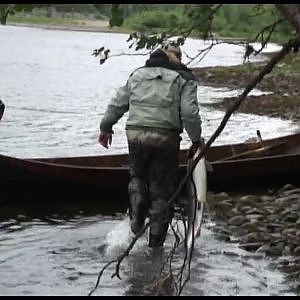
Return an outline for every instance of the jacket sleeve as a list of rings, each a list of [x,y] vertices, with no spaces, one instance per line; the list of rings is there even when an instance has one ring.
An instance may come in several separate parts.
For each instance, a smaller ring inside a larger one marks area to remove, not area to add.
[[[193,80],[188,80],[183,87],[181,95],[181,104],[180,108],[181,114],[181,119],[184,127],[188,135],[192,142],[200,141],[201,137],[202,128],[201,127],[201,119],[199,113],[199,108],[197,96],[197,83]]]
[[[117,93],[116,94],[111,100],[100,123],[100,129],[101,131],[113,133],[112,126],[117,123],[122,116],[129,110],[129,95],[128,82],[126,85],[118,89]]]

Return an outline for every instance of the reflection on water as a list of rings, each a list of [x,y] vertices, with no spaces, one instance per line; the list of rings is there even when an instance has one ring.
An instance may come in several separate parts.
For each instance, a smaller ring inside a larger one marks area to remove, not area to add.
[[[12,216],[6,220],[1,212],[0,230],[1,234],[0,243],[0,295],[87,295],[95,285],[99,271],[105,264],[122,253],[131,237],[127,217],[123,214],[108,215],[98,214],[96,206],[74,205],[71,210],[66,207],[62,209],[57,208],[57,213],[47,213],[47,206],[45,206],[43,214],[32,211],[25,214]],[[238,248],[236,244],[221,241],[214,232],[214,226],[212,222],[206,221],[200,238],[196,240],[196,246],[192,266],[191,279],[184,290],[183,295],[294,295],[288,284],[284,283],[283,276],[272,268],[271,264],[259,256],[252,254]],[[153,295],[157,293],[155,286],[161,266],[173,244],[174,240],[170,231],[165,248],[159,251],[153,251],[147,247],[147,235],[143,236],[134,247],[129,257],[125,259],[121,266],[120,273],[122,280],[115,278],[111,279],[111,275],[115,272],[115,265],[111,265],[104,274],[99,286],[94,295]],[[182,264],[183,253],[178,252],[174,259],[176,269]],[[164,285],[163,292],[168,293],[173,291]],[[52,212],[51,204],[49,203],[48,211]]]
[[[0,95],[7,107],[0,129],[0,153],[20,157],[79,156],[84,155],[107,154],[106,150],[98,146],[97,139],[99,121],[108,102],[118,86],[124,83],[131,72],[144,63],[145,56],[118,57],[100,67],[91,55],[92,50],[102,45],[109,46],[113,52],[127,52],[126,35],[117,34],[57,31],[1,26],[0,31],[0,63],[1,67]],[[19,199],[0,196],[0,295],[87,295],[94,286],[100,269],[126,246],[130,233],[124,207],[111,207],[111,201],[99,196],[98,200],[91,201],[85,197],[75,202],[71,199],[59,198],[54,193],[47,202],[42,194],[34,196],[21,194]],[[235,245],[218,240],[213,231],[213,224],[205,223],[201,238],[197,239],[191,279],[183,293],[188,295],[290,295],[289,286],[283,283],[283,276],[272,269],[268,262],[243,251]],[[115,267],[110,267],[105,274],[95,295],[135,295],[150,294],[149,290],[164,257],[172,245],[171,234],[165,250],[160,253],[152,253],[147,246],[147,237],[142,238],[121,267],[122,280],[110,279]],[[236,113],[216,143],[228,143],[245,140],[254,135],[258,129],[264,138],[292,133],[296,128],[291,122],[278,119]],[[226,93],[227,97],[236,91],[199,87],[199,97],[204,137],[209,137],[218,125],[224,113],[201,107],[201,102],[216,101]],[[242,50],[231,45],[217,47],[202,65],[239,64],[242,60]],[[116,125],[111,153],[123,153],[127,150],[123,119]],[[199,41],[189,40],[186,47],[193,52],[198,48]],[[182,146],[187,147],[190,143],[184,134]],[[179,263],[181,254],[174,261]]]

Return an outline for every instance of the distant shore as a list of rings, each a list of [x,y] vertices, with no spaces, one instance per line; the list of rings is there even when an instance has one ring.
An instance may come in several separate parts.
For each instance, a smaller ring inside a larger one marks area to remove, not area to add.
[[[11,22],[7,22],[8,27],[9,26],[25,27],[34,28],[39,28],[49,30],[60,30],[73,31],[94,32],[100,32],[121,33],[129,33],[129,31],[122,28],[116,27],[111,28],[108,21],[84,21],[78,20],[79,25],[71,24],[61,24],[57,25],[53,24],[35,24],[27,23]]]

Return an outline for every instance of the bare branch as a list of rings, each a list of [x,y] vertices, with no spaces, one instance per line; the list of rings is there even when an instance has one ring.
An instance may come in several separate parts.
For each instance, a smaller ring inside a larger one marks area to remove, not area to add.
[[[260,49],[255,51],[255,55],[259,54],[265,47],[270,40],[274,31],[275,31],[277,25],[284,21],[283,19],[279,19],[272,24],[265,27],[261,30],[251,42],[252,43],[256,42],[259,38],[261,35],[261,47]],[[264,38],[264,33],[267,32],[268,32],[268,34],[267,38]]]
[[[100,284],[100,280],[105,270],[112,264],[118,261],[117,260],[116,258],[115,260],[113,260],[109,262],[103,267],[98,276],[97,281],[95,287],[90,291],[91,292],[87,295],[90,296],[95,292],[99,285]]]
[[[185,39],[189,36],[190,36],[193,30],[194,30],[202,24],[203,24],[211,19],[223,5],[224,4],[219,4],[214,8],[213,8],[211,12],[207,17],[202,20],[200,24],[194,25],[187,29],[188,30],[183,31],[180,33],[183,37]]]
[[[116,276],[120,279],[121,279],[121,277],[119,273],[120,266],[122,262],[129,254],[132,249],[139,238],[143,235],[150,225],[150,223],[146,223],[144,227],[142,228],[140,232],[136,234],[127,248],[118,258],[111,261],[103,267],[99,273],[97,281],[95,286],[92,290],[88,295],[89,296],[90,296],[95,292],[98,287],[102,276],[107,267],[113,263],[116,263],[115,272],[111,277],[113,277],[112,278]]]

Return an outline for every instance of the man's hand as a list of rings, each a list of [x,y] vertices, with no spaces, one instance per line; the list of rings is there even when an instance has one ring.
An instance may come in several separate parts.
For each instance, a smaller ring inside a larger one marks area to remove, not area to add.
[[[199,148],[200,150],[200,151],[205,147],[205,143],[203,138],[200,139],[202,140],[195,142],[194,141],[192,145],[189,149],[188,154],[188,158],[193,158],[196,153]]]
[[[100,132],[99,136],[98,141],[101,145],[107,149],[111,145],[112,141],[112,134],[107,132]]]

